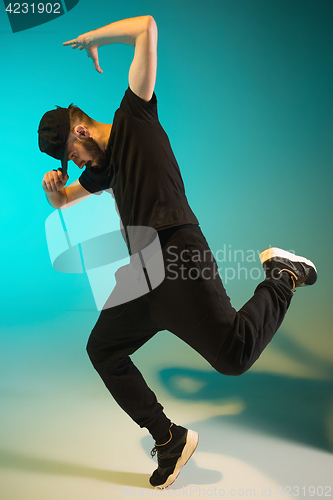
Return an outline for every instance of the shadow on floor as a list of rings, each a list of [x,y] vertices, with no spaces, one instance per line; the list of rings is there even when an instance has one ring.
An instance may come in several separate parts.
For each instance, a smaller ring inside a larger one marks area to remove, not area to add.
[[[271,374],[247,373],[239,377],[226,377],[216,372],[179,368],[166,368],[159,373],[163,384],[174,397],[181,399],[222,404],[236,399],[242,401],[244,408],[238,415],[224,415],[220,417],[221,421],[254,429],[272,435],[326,450],[332,450],[333,444],[329,440],[329,433],[327,428],[333,393],[333,381],[312,380],[293,378]],[[191,388],[187,392],[186,383]],[[198,389],[193,391],[193,386]]]
[[[150,475],[141,473],[132,473],[99,469],[83,465],[45,458],[40,458],[20,453],[7,450],[0,450],[0,467],[9,469],[35,473],[91,479],[108,483],[133,487],[144,488],[149,488],[149,479]]]
[[[305,367],[309,367],[325,380],[316,380],[260,373],[248,372],[240,377],[227,377],[212,371],[203,371],[173,367],[162,370],[159,374],[162,383],[175,398],[203,402],[207,401],[222,404],[233,399],[241,400],[245,408],[239,415],[221,416],[222,421],[252,428],[272,435],[330,451],[333,449],[332,430],[327,428],[332,411],[333,395],[333,368],[332,363],[311,352],[307,348],[296,342],[289,335],[280,335],[274,339],[276,349],[287,354]]]

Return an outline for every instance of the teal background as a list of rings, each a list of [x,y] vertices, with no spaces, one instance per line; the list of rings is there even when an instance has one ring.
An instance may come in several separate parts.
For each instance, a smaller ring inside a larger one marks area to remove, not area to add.
[[[160,120],[168,134],[182,172],[189,201],[214,252],[225,248],[257,253],[256,262],[240,263],[248,272],[227,280],[226,287],[234,306],[239,309],[253,292],[263,275],[250,279],[249,274],[253,267],[261,269],[257,252],[271,245],[294,251],[313,260],[318,268],[318,282],[314,287],[297,291],[290,310],[277,336],[250,373],[235,387],[223,376],[223,382],[230,392],[246,393],[252,372],[262,373],[261,391],[270,391],[265,376],[283,381],[287,389],[278,397],[293,400],[299,383],[303,394],[293,405],[293,413],[300,416],[309,406],[317,408],[306,421],[307,443],[326,449],[333,448],[333,418],[332,257],[332,47],[332,23],[333,5],[330,0],[261,0],[181,1],[155,2],[147,0],[118,2],[80,0],[79,4],[67,14],[45,25],[13,34],[5,12],[1,12],[2,76],[0,81],[2,126],[1,135],[1,331],[0,394],[6,405],[2,411],[3,422],[9,425],[13,417],[12,408],[19,413],[28,411],[31,419],[43,419],[42,411],[34,414],[34,398],[41,396],[53,401],[61,394],[108,399],[108,395],[93,371],[85,352],[86,341],[98,315],[86,275],[62,275],[52,270],[45,239],[44,222],[53,209],[47,204],[41,185],[44,173],[58,166],[56,161],[39,152],[37,141],[37,129],[41,116],[56,105],[67,106],[73,102],[98,121],[110,123],[128,85],[128,71],[133,55],[132,47],[117,45],[100,48],[99,54],[103,75],[98,74],[85,54],[62,46],[62,42],[113,21],[145,14],[153,14],[159,29],[157,93]],[[200,380],[209,380],[210,388],[220,384],[207,363],[169,333],[162,332],[134,356],[147,378],[163,394],[185,399],[184,390],[194,399],[214,398],[212,389],[204,396],[189,382],[198,379],[197,369],[201,373]],[[191,371],[181,392],[174,389],[165,375],[184,366]],[[303,441],[305,433],[295,431],[302,420],[295,417],[287,435],[295,429],[294,439]],[[227,268],[236,268],[239,262],[220,262],[222,278]],[[71,183],[80,175],[74,163],[68,168]],[[268,411],[265,426],[275,427]],[[254,400],[262,408],[266,401],[253,399],[251,407],[252,419]],[[288,394],[288,381],[292,381],[292,391]],[[288,426],[288,417],[283,420],[285,431]],[[311,420],[315,430],[311,437]]]

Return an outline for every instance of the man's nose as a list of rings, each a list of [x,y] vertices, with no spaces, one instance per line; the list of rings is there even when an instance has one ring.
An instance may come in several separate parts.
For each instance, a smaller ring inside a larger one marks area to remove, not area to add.
[[[72,161],[81,169],[82,169],[84,165],[84,161],[79,159],[80,158],[74,158]]]

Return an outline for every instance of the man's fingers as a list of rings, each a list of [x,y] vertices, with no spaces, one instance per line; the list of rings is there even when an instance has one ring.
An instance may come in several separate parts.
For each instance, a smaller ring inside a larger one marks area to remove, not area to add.
[[[93,46],[89,52],[89,55],[93,60],[95,68],[99,73],[101,73],[103,72],[101,68],[100,68],[98,56],[98,51],[96,46]]]
[[[58,179],[57,186],[62,187],[67,183],[69,177],[67,173],[64,177],[61,170],[58,170]]]
[[[77,40],[75,39],[65,42],[63,42],[63,45],[66,46],[71,45],[75,45],[77,44]]]
[[[62,170],[60,169],[56,170],[58,171],[53,171],[56,176],[57,176],[59,180],[62,180],[63,176]]]
[[[98,59],[96,63],[94,60],[94,65],[96,70],[100,73],[103,73],[103,71],[100,67],[98,61]]]
[[[50,190],[50,186],[49,185],[46,181],[46,180],[43,179],[42,184],[42,188],[43,186],[44,191],[48,191]]]
[[[73,40],[66,42],[63,43],[64,46],[68,46],[71,45],[73,50],[74,49],[80,48],[78,49],[83,50],[85,47],[81,45],[78,41],[74,39],[75,40]]]
[[[52,172],[53,176],[53,182],[56,186],[61,185],[62,177],[62,172],[59,170]]]
[[[57,191],[58,189],[59,184],[60,184],[58,180],[58,172],[52,171],[50,175],[49,176],[49,181],[51,188],[52,191]]]
[[[46,178],[45,180],[44,178],[42,185],[43,183],[43,189],[48,192],[52,192],[57,190],[53,182],[50,178]]]
[[[79,48],[81,51],[85,49],[87,52],[88,57],[92,58],[94,63],[95,68],[99,73],[103,72],[99,65],[98,56],[97,46],[93,44],[87,39],[82,35],[81,37],[81,34],[79,38],[80,40],[79,42],[78,39],[74,39],[63,43],[64,46],[68,46],[71,45],[73,49]]]
[[[56,192],[60,190],[66,183],[69,177],[67,173],[64,177],[62,172],[60,169],[56,171],[55,170],[47,173],[45,174],[42,182],[42,186],[45,191],[50,192]]]

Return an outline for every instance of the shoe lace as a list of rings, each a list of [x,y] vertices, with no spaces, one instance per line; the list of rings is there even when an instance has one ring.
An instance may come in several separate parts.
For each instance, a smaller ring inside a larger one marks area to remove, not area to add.
[[[157,452],[157,462],[159,468],[161,465],[162,460],[163,456],[162,454],[162,450],[159,449],[155,446],[151,451],[151,455],[153,458],[156,454]]]
[[[170,436],[169,440],[165,441],[167,442],[159,445],[158,446],[155,442],[155,445],[153,449],[151,451],[151,456],[153,457],[157,454],[158,464],[162,457],[162,450],[159,448],[169,443],[171,441],[172,437],[172,435],[171,428],[173,424],[172,423],[169,430]]]

